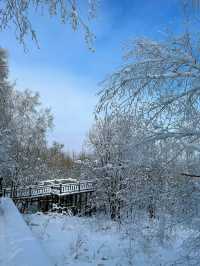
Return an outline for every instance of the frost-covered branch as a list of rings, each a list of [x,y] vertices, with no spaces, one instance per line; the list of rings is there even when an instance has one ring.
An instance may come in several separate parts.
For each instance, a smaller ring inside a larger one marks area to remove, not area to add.
[[[96,0],[87,1],[65,0],[56,0],[58,1],[50,0],[46,1],[40,0],[3,0],[0,4],[0,30],[2,31],[6,29],[13,24],[15,28],[16,37],[21,44],[25,45],[25,38],[29,35],[36,44],[38,45],[37,35],[33,27],[30,13],[36,13],[37,16],[42,15],[46,12],[51,16],[55,16],[59,17],[62,23],[69,23],[75,32],[79,27],[83,30],[85,38],[89,48],[93,49],[94,36],[90,29],[88,25],[87,18],[81,16],[83,12],[86,9],[87,16],[90,18],[94,18],[96,11]]]

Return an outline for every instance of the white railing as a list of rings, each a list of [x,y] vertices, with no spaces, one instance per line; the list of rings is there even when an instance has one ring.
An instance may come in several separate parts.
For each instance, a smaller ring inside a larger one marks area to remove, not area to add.
[[[94,190],[94,186],[93,182],[89,181],[82,181],[82,182],[63,184],[51,186],[40,186],[31,186],[27,188],[21,188],[21,187],[10,189],[12,188],[3,189],[3,195],[7,197],[18,198],[23,198],[34,197],[50,195],[54,194],[59,195],[64,195],[68,194],[79,193],[87,191],[92,191]]]
[[[86,182],[74,183],[63,185],[62,186],[62,193],[68,193],[79,192],[83,192],[87,190],[94,190],[94,187],[93,182],[89,181]]]
[[[75,183],[71,183],[71,184],[62,185],[62,193],[70,193],[79,191],[79,184]]]

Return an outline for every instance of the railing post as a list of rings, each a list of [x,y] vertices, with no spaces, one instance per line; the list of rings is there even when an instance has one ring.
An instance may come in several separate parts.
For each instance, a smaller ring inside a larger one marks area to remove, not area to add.
[[[60,194],[62,194],[62,184],[60,184]]]
[[[79,188],[79,193],[80,191],[80,180],[78,184]]]

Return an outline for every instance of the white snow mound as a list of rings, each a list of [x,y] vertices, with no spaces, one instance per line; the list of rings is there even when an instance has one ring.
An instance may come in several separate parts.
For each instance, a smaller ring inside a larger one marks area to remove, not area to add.
[[[32,233],[23,219],[21,215],[11,199],[5,198],[1,198],[0,207],[0,266],[53,266],[49,259],[40,245],[39,241],[35,239]]]

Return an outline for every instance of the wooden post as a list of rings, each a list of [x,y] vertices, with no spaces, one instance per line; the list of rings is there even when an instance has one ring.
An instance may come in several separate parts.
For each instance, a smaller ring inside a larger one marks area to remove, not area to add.
[[[60,184],[59,191],[58,200],[58,204],[60,208],[61,206],[61,200],[62,188],[62,184]]]
[[[51,210],[53,208],[54,200],[54,195],[55,194],[51,193]]]
[[[75,194],[72,194],[72,205],[74,209],[75,203]]]
[[[2,181],[3,183],[3,178],[1,176],[0,181],[0,197],[4,196],[3,195],[3,186]]]
[[[69,195],[69,207],[72,207],[73,203],[73,195]]]
[[[13,184],[14,184],[12,180],[11,184],[11,188],[10,197],[11,199],[13,195]]]
[[[38,199],[38,207],[37,207],[40,212],[41,209],[41,202],[39,198]]]
[[[30,186],[29,189],[29,196],[31,197],[32,192],[31,194],[32,191],[32,188]]]
[[[14,184],[13,189],[13,198],[15,198],[16,194],[15,189],[16,191],[16,186]]]
[[[44,210],[42,211],[47,212],[48,212],[49,206],[49,202],[48,197],[49,196],[45,197],[44,202]]]
[[[26,199],[26,213],[28,211],[29,205],[29,199]]]
[[[79,211],[81,214],[82,208],[82,193],[79,193]]]
[[[88,204],[87,205],[88,199],[88,193],[86,191],[85,196],[85,214],[87,214]]]
[[[78,206],[77,207],[78,203],[77,198],[77,194],[78,193],[74,194],[74,215],[76,215],[77,214]]]

